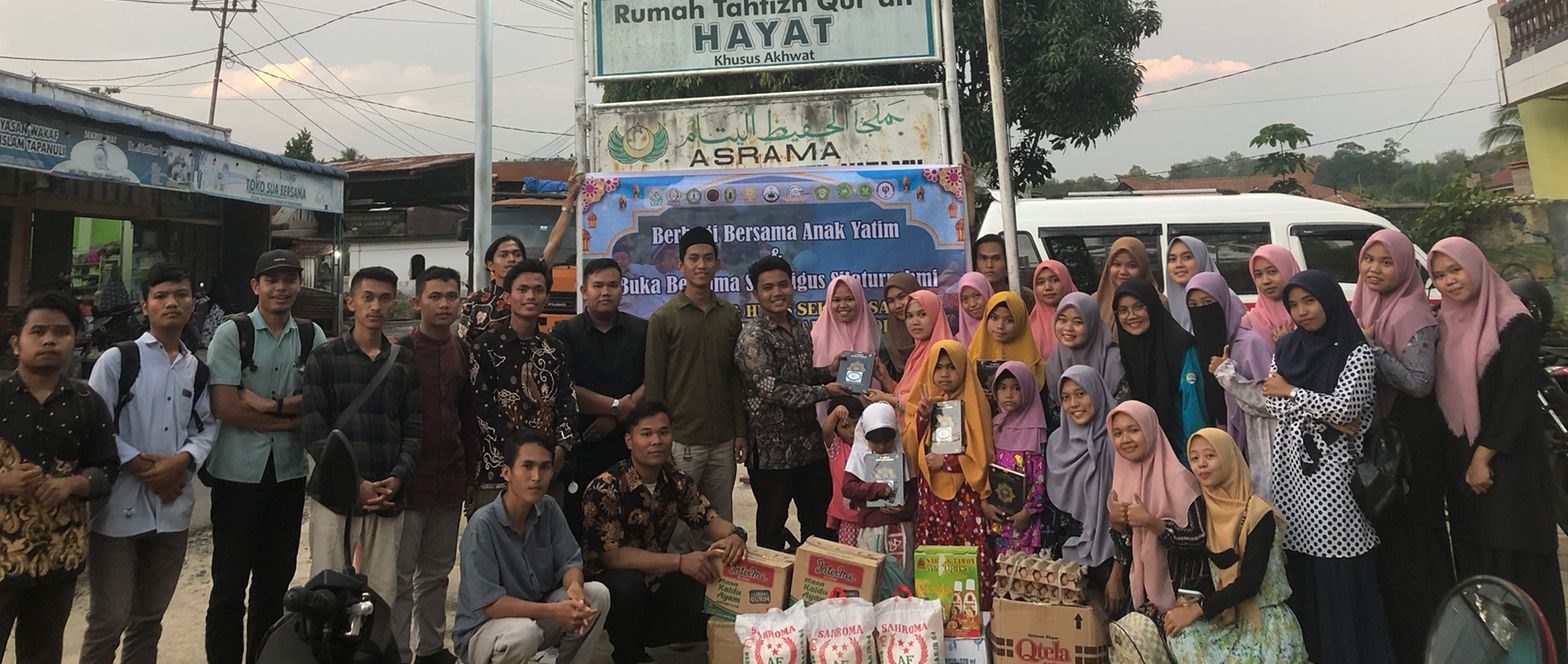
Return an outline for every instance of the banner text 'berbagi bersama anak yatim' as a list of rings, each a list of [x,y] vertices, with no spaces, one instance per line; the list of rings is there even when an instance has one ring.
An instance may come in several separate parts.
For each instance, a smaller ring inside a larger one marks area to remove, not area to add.
[[[794,269],[796,313],[809,320],[819,315],[829,280],[844,273],[857,276],[878,315],[885,318],[881,289],[888,276],[901,271],[911,271],[923,287],[940,292],[950,287],[965,270],[966,205],[962,169],[953,165],[928,167],[856,167],[785,170],[699,171],[654,173],[590,174],[583,185],[579,221],[582,261],[611,257],[621,265],[625,290],[621,310],[645,317],[685,287],[685,280],[676,264],[680,236],[690,227],[705,226],[715,234],[721,263],[712,288],[727,300],[740,306],[746,319],[758,314],[745,271],[754,260],[774,254],[790,261]]]
[[[593,0],[595,78],[667,76],[747,68],[791,68],[858,63],[929,60],[938,58],[933,0]]]

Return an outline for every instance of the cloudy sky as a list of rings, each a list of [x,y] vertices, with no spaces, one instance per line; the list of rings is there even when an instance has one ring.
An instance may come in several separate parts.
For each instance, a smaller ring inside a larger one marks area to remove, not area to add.
[[[224,69],[215,123],[233,129],[235,141],[276,152],[301,126],[312,129],[318,157],[329,158],[348,145],[372,156],[470,151],[473,108],[473,32],[470,0],[260,0],[262,11],[236,18],[230,30],[230,48],[242,63]],[[1261,125],[1291,121],[1309,130],[1331,151],[1334,139],[1419,119],[1496,101],[1497,52],[1484,2],[1409,29],[1333,52],[1142,100],[1138,116],[1090,150],[1056,155],[1062,177],[1121,174],[1133,163],[1157,172],[1177,161],[1235,150],[1250,154],[1247,142]],[[43,76],[74,85],[121,85],[121,99],[200,120],[206,118],[217,29],[210,14],[191,11],[189,0],[0,0],[0,69]],[[1137,54],[1146,64],[1145,91],[1155,91],[1308,53],[1395,27],[1461,4],[1462,0],[1319,0],[1307,3],[1266,0],[1168,0],[1160,5],[1166,27]],[[496,118],[497,158],[569,154],[572,116],[571,29],[562,0],[495,0]],[[1447,148],[1476,151],[1476,135],[1488,124],[1485,110],[1422,123],[1404,140],[1413,158],[1426,158]],[[402,108],[322,101],[326,89]],[[275,45],[266,44],[347,13],[390,5],[350,17]],[[1406,133],[1403,128],[1355,139],[1369,147]],[[79,62],[80,60],[155,58],[129,62]],[[76,60],[69,62],[19,60],[15,57]],[[403,109],[459,118],[445,119]]]

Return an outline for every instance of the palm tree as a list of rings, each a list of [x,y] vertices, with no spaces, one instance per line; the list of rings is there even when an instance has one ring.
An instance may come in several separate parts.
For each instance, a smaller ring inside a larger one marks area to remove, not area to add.
[[[1524,131],[1520,122],[1520,114],[1517,106],[1502,106],[1492,111],[1493,126],[1483,131],[1480,137],[1480,143],[1483,149],[1489,151],[1496,150],[1505,157],[1520,157],[1525,153]]]

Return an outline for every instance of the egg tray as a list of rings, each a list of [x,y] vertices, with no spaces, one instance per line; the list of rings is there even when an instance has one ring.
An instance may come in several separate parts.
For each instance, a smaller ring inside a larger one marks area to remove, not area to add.
[[[1049,604],[1086,605],[1085,580],[1087,569],[1084,564],[1053,559],[1048,555],[1008,552],[998,557],[994,589],[995,597],[1025,602]]]

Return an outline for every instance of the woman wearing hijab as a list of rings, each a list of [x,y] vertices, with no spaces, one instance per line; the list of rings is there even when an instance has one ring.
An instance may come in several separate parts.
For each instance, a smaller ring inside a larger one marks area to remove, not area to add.
[[[1054,541],[1044,541],[1041,546],[1057,559],[1084,564],[1088,568],[1087,589],[1105,592],[1107,613],[1114,615],[1123,612],[1128,598],[1123,565],[1114,559],[1115,547],[1109,520],[1108,502],[1113,475],[1115,453],[1111,446],[1105,418],[1115,402],[1099,373],[1090,366],[1074,365],[1064,370],[1056,388],[1061,397],[1061,426],[1052,433],[1045,449],[1048,499],[1063,515],[1064,526]]]
[[[939,297],[930,291],[920,290],[912,293],[905,305],[905,325],[915,343],[907,359],[906,370],[891,396],[874,389],[870,395],[873,399],[884,400],[890,399],[907,409],[919,404],[909,404],[910,393],[920,384],[921,370],[926,362],[931,347],[940,341],[952,339],[952,333],[942,312]]]
[[[1264,501],[1273,501],[1272,448],[1278,420],[1269,411],[1261,390],[1263,381],[1271,371],[1274,343],[1242,323],[1247,309],[1230,290],[1219,273],[1201,273],[1190,281],[1187,289],[1189,306],[1201,358],[1207,358],[1208,373],[1223,391],[1227,411],[1225,428],[1244,452],[1254,492]],[[1217,355],[1212,351],[1222,337],[1226,339]],[[1227,298],[1221,291],[1231,293]]]
[[[1397,230],[1385,229],[1372,234],[1361,249],[1357,284],[1351,307],[1377,361],[1375,415],[1397,425],[1409,447],[1408,492],[1374,523],[1382,543],[1375,551],[1383,597],[1400,597],[1400,602],[1386,602],[1387,616],[1396,654],[1401,662],[1421,662],[1431,622],[1446,592],[1455,582],[1444,507],[1443,461],[1447,439],[1440,419],[1431,416],[1438,408],[1432,394],[1439,329],[1417,267],[1414,244]]]
[[[1047,259],[1038,264],[1035,269],[1032,288],[1034,293],[1035,305],[1029,316],[1029,325],[1031,336],[1042,358],[1049,358],[1058,344],[1054,328],[1057,309],[1063,297],[1077,290],[1066,265],[1056,260]]]
[[[1479,574],[1495,575],[1515,583],[1531,595],[1542,610],[1558,644],[1565,644],[1562,585],[1557,557],[1551,483],[1536,392],[1541,370],[1537,356],[1541,330],[1473,242],[1453,236],[1436,243],[1428,255],[1433,281],[1443,298],[1438,318],[1441,331],[1436,366],[1436,395],[1449,431],[1460,440],[1450,445],[1449,510],[1456,571],[1460,579]]]
[[[1164,623],[1170,651],[1175,664],[1252,664],[1256,663],[1305,664],[1307,657],[1300,625],[1286,602],[1292,593],[1285,570],[1283,545],[1288,524],[1279,512],[1252,489],[1248,467],[1231,437],[1220,429],[1207,428],[1195,433],[1188,443],[1189,463],[1200,483],[1202,496],[1195,502],[1203,524],[1208,562],[1216,590],[1197,602],[1181,600],[1178,607],[1166,612]]]
[[[1121,286],[1131,281],[1145,281],[1158,292],[1158,283],[1152,270],[1147,248],[1142,241],[1136,238],[1123,236],[1114,241],[1106,254],[1106,259],[1097,289],[1094,294],[1104,323],[1108,326],[1114,325],[1114,295]]]
[[[983,330],[975,336],[968,345],[970,358],[975,361],[1018,361],[1024,364],[1034,379],[1033,383],[1038,386],[1044,379],[1045,364],[1031,336],[1024,301],[1017,293],[1006,291],[992,296],[985,309]]]
[[[909,297],[920,288],[914,276],[907,272],[898,272],[887,278],[883,290],[883,303],[887,312],[887,320],[886,332],[882,337],[880,357],[888,372],[891,379],[898,380],[902,378],[908,358],[916,343],[905,324],[906,307]]]
[[[1142,281],[1129,281],[1119,288],[1115,299],[1117,339],[1129,387],[1129,398],[1149,404],[1159,416],[1159,422],[1172,444],[1184,445],[1190,433],[1206,426],[1207,416],[1201,379],[1203,366],[1199,362],[1195,339],[1174,321],[1152,286]],[[1185,459],[1185,449],[1177,446],[1174,450],[1178,459]]]
[[[1249,260],[1249,267],[1258,296],[1254,308],[1243,317],[1243,326],[1257,332],[1268,345],[1271,353],[1278,339],[1296,327],[1285,305],[1283,298],[1283,289],[1290,279],[1300,272],[1300,267],[1294,256],[1287,248],[1273,244],[1266,244],[1257,248]]]
[[[1165,438],[1154,410],[1140,401],[1126,401],[1112,409],[1106,420],[1116,456],[1108,506],[1112,531],[1118,547],[1117,557],[1128,567],[1131,608],[1156,619],[1176,605],[1176,589],[1187,589],[1207,594],[1212,588],[1206,560],[1203,555],[1205,539],[1195,502],[1200,493],[1198,483],[1172,451],[1172,445]]]
[[[919,385],[909,398],[912,405],[905,408],[903,433],[906,454],[917,468],[922,480],[918,492],[918,516],[915,539],[917,545],[958,545],[979,547],[982,588],[982,608],[989,609],[995,558],[989,548],[989,528],[980,503],[989,496],[988,467],[994,456],[991,409],[965,349],[957,340],[947,339],[933,344],[918,375]],[[962,454],[937,454],[929,451],[934,407],[938,402],[961,400],[959,425],[964,448]]]
[[[968,272],[960,277],[957,290],[958,295],[957,330],[955,337],[962,343],[967,346],[984,327],[984,313],[987,303],[995,293],[987,278],[979,272]]]
[[[902,453],[902,444],[898,437],[898,421],[895,409],[887,403],[874,403],[866,407],[854,432],[854,441],[846,464],[842,490],[860,515],[856,547],[890,556],[900,561],[907,573],[913,573],[912,560],[914,549],[914,522],[916,517],[918,486],[921,476],[912,470],[908,472],[904,490],[905,500],[901,506],[866,507],[868,501],[893,497],[893,487],[874,478],[866,462],[867,454]]]
[[[1274,372],[1262,384],[1267,406],[1280,422],[1274,443],[1274,477],[1278,506],[1290,526],[1286,534],[1287,570],[1294,593],[1290,605],[1300,621],[1309,654],[1317,662],[1392,662],[1393,658],[1372,550],[1380,540],[1350,493],[1350,482],[1373,412],[1375,359],[1336,279],[1320,270],[1306,270],[1292,277],[1282,292],[1297,328],[1277,341]]]
[[[1200,273],[1218,273],[1218,267],[1206,244],[1192,236],[1179,236],[1171,241],[1166,254],[1166,272],[1169,282],[1167,295],[1172,316],[1185,330],[1192,332],[1192,325],[1186,301],[1186,293],[1190,280]]]
[[[993,379],[992,390],[997,402],[997,412],[993,419],[994,463],[1003,468],[1023,473],[1029,494],[1023,508],[1016,514],[993,514],[992,534],[996,536],[995,550],[999,553],[1011,551],[1033,553],[1040,549],[1043,529],[1054,531],[1055,519],[1046,497],[1043,448],[1048,435],[1047,420],[1041,405],[1035,376],[1024,363],[1015,360],[1002,363]],[[988,514],[996,510],[987,503],[983,508]]]
[[[1057,390],[1067,368],[1077,365],[1084,365],[1094,369],[1111,391],[1114,403],[1126,397],[1127,391],[1121,356],[1111,329],[1103,323],[1096,301],[1092,296],[1079,292],[1065,295],[1058,304],[1054,331],[1059,343],[1046,365],[1046,377],[1052,403],[1046,405],[1053,409],[1060,405],[1060,395]]]

